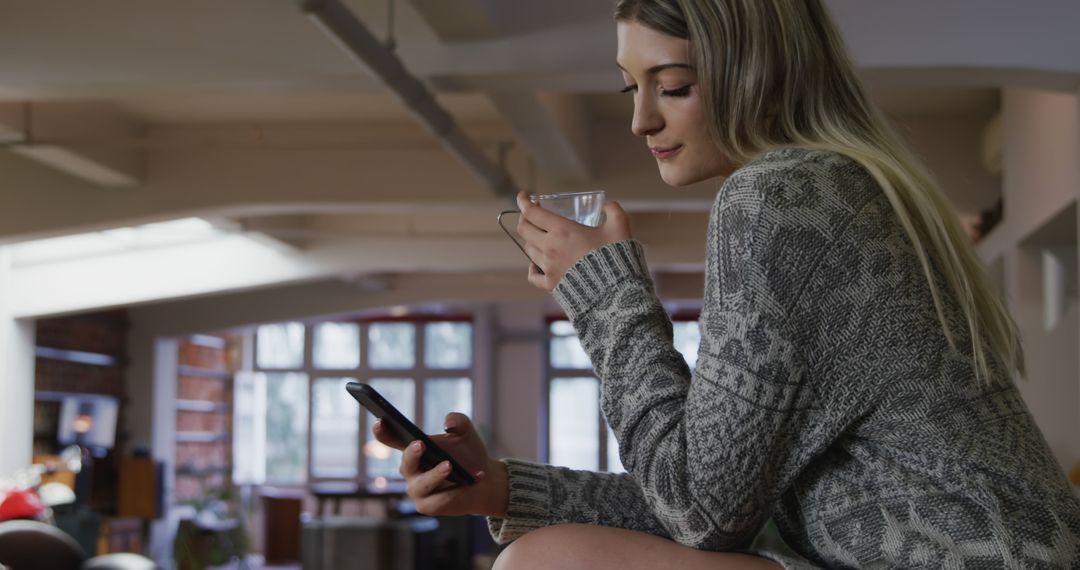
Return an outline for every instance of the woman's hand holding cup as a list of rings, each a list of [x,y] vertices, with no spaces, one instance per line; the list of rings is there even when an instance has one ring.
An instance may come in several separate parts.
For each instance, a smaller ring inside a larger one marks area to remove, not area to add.
[[[529,271],[529,283],[547,291],[552,291],[567,271],[579,260],[590,252],[606,245],[631,238],[632,236],[628,217],[616,201],[607,203],[603,206],[604,221],[595,227],[584,225],[552,212],[530,201],[528,194],[522,192],[517,195],[517,204],[521,213],[516,230],[525,241],[524,250],[533,263]]]

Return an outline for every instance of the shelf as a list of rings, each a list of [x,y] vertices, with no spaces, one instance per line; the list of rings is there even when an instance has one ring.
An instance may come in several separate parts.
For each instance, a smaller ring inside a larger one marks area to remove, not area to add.
[[[233,470],[228,466],[219,466],[197,467],[181,466],[176,469],[175,474],[178,476],[203,477],[210,475],[225,473],[229,473]]]
[[[176,410],[188,412],[204,412],[208,413],[215,412],[227,412],[231,410],[231,405],[224,403],[201,400],[179,399],[176,402]]]
[[[185,365],[180,365],[177,372],[179,376],[197,377],[224,380],[232,380],[234,376],[233,372],[221,371]]]
[[[174,440],[178,443],[213,443],[229,441],[232,436],[230,433],[204,432],[177,432]]]
[[[72,363],[100,366],[120,366],[124,364],[121,359],[115,356],[105,354],[70,350],[39,346],[35,346],[35,357]]]

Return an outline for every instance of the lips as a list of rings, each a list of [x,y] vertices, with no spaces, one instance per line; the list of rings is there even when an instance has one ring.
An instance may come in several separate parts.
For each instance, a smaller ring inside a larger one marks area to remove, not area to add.
[[[654,157],[658,159],[664,159],[673,156],[680,151],[684,147],[681,145],[675,145],[677,146],[663,147],[650,147],[650,150]]]

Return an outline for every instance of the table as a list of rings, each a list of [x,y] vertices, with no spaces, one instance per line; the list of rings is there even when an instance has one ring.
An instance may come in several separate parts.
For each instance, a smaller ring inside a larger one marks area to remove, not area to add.
[[[400,501],[406,497],[406,486],[404,481],[398,482],[388,482],[382,485],[372,483],[362,484],[351,482],[329,482],[313,483],[309,485],[309,491],[317,500],[316,516],[322,517],[328,501],[331,505],[333,515],[340,515],[341,509],[341,501],[348,499],[375,499],[383,501],[386,507],[387,516],[392,517],[398,514]]]

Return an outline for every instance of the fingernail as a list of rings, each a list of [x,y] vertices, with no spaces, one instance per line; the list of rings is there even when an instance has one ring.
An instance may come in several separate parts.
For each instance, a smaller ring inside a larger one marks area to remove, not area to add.
[[[445,474],[450,472],[450,465],[448,461],[443,461],[439,466],[439,472]]]
[[[411,447],[413,451],[420,451],[422,447],[422,442],[418,440],[416,440],[410,444],[410,448]]]

